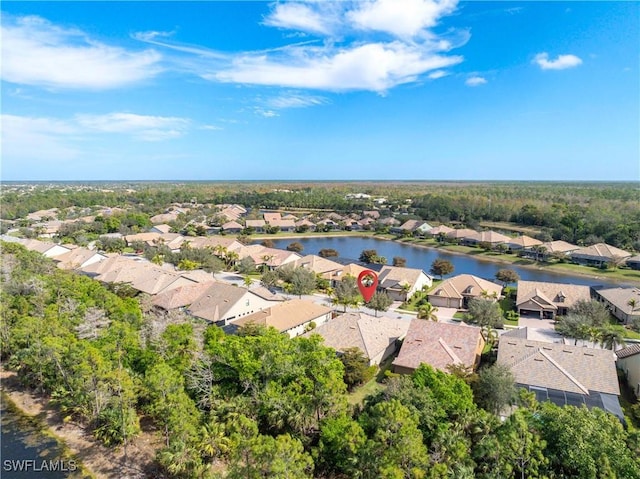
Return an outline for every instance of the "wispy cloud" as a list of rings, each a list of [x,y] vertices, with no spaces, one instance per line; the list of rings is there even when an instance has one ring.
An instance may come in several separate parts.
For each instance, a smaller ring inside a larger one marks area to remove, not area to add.
[[[536,64],[543,70],[559,70],[576,67],[582,64],[582,60],[577,56],[570,54],[559,55],[554,60],[549,60],[549,55],[545,51],[536,55],[533,61]]]
[[[255,107],[254,110],[255,114],[266,118],[271,118],[279,116],[279,115],[276,111],[267,109],[259,108]]]
[[[323,47],[295,47],[278,57],[243,55],[237,56],[230,68],[204,76],[209,79],[226,82],[336,91],[363,90],[382,92],[398,85],[416,81],[420,75],[429,71],[454,65],[462,61],[462,57],[441,55],[430,50],[426,51],[417,45],[397,41],[388,43],[369,43],[349,48],[334,49]]]
[[[118,46],[110,46],[92,39],[85,33],[79,30],[56,25],[40,17],[34,16],[15,17],[5,14],[1,29],[2,41],[2,80],[13,83],[67,89],[112,89],[139,82],[157,75],[162,69],[160,65],[161,55],[153,50],[131,51]]]
[[[473,76],[469,78],[465,81],[465,85],[474,87],[475,86],[479,86],[487,83],[487,81],[484,77],[478,76]]]
[[[463,56],[448,53],[453,49],[465,44],[470,36],[468,31],[452,30],[436,35],[431,30],[443,16],[453,13],[458,0],[370,0],[353,2],[284,2],[272,4],[270,13],[263,18],[263,26],[292,30],[286,34],[296,33],[321,37],[312,41],[288,45],[267,50],[224,53],[173,42],[165,32],[142,32],[133,36],[139,40],[194,56],[179,59],[191,72],[211,81],[219,82],[336,92],[362,90],[384,94],[390,89],[400,85],[418,81],[431,72],[458,64],[463,61]]]
[[[328,103],[327,99],[320,96],[306,95],[298,93],[287,93],[267,100],[266,103],[270,108],[277,109],[298,108],[302,108],[322,105]]]
[[[166,117],[142,115],[127,113],[117,112],[104,115],[76,115],[75,121],[79,126],[94,131],[106,133],[116,133],[127,134],[144,141],[160,141],[180,137],[185,133],[190,123],[189,119],[174,117]]]
[[[324,34],[328,34],[332,31],[333,16],[319,10],[310,5],[302,3],[276,3],[271,12],[264,20],[264,24],[270,26],[298,30],[305,32]]]
[[[442,78],[449,75],[449,72],[442,70],[436,70],[428,75],[428,78],[431,79],[437,79]]]

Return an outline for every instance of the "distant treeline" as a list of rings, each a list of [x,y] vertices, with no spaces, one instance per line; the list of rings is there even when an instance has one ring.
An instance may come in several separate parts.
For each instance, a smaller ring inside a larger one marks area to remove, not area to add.
[[[603,241],[621,248],[640,250],[640,191],[636,183],[390,183],[377,183],[330,183],[304,184],[208,183],[127,185],[129,189],[100,190],[94,184],[92,189],[68,189],[36,188],[27,192],[8,191],[2,194],[2,219],[15,219],[24,217],[31,212],[52,208],[103,206],[135,207],[137,211],[151,215],[161,213],[170,203],[187,203],[194,199],[201,204],[237,203],[252,209],[325,209],[343,213],[357,212],[377,207],[374,199],[382,197],[386,199],[383,215],[394,213],[438,223],[458,222],[474,228],[481,221],[500,221],[540,227],[544,240],[561,239],[575,243],[588,244]],[[348,193],[363,193],[371,197],[361,199],[346,199]]]

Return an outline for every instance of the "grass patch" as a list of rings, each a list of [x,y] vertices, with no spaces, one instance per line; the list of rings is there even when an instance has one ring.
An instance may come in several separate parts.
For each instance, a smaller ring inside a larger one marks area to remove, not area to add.
[[[463,321],[462,320],[466,319],[466,317],[467,313],[461,312],[457,312],[453,314],[453,319],[459,320]]]
[[[348,403],[354,405],[361,404],[367,396],[378,393],[388,387],[383,382],[385,378],[385,371],[390,370],[392,363],[396,356],[395,354],[392,354],[380,364],[377,372],[372,379],[357,388],[351,393],[348,396]]]

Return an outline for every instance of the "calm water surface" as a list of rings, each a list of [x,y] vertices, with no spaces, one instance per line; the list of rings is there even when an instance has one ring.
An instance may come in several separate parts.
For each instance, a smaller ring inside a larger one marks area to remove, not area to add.
[[[33,421],[23,417],[16,413],[2,400],[0,407],[1,426],[0,431],[1,456],[0,465],[0,477],[10,479],[31,479],[35,478],[50,479],[63,479],[80,478],[82,475],[74,462],[68,459],[61,459],[63,451],[59,444],[52,438],[44,435]]]
[[[437,258],[445,259],[451,262],[454,267],[453,275],[467,273],[495,282],[495,273],[501,269],[510,269],[516,271],[522,280],[569,283],[592,286],[603,285],[622,285],[610,280],[602,280],[581,276],[536,270],[505,263],[495,263],[488,261],[483,261],[469,255],[451,253],[446,251],[419,247],[392,241],[383,240],[367,237],[320,237],[316,238],[282,239],[274,240],[274,247],[284,249],[293,241],[299,242],[304,248],[302,255],[311,254],[317,254],[322,248],[329,248],[337,250],[341,258],[357,259],[364,249],[375,249],[378,254],[387,258],[388,264],[392,263],[393,257],[398,256],[407,259],[407,267],[420,268],[428,273],[432,263]]]

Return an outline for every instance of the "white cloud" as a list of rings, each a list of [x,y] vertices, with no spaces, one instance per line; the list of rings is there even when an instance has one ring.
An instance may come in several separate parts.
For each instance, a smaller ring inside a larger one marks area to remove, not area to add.
[[[295,93],[290,93],[266,100],[266,104],[271,108],[276,109],[297,108],[301,108],[313,106],[318,106],[327,103],[327,99],[323,97],[299,94]]]
[[[270,118],[279,116],[280,115],[276,112],[272,110],[268,110],[260,108],[255,108],[254,110],[257,115],[262,116],[266,118]]]
[[[215,125],[203,125],[199,127],[199,129],[204,130],[214,131],[218,131],[223,130],[223,128],[219,126]]]
[[[382,94],[399,85],[418,81],[431,72],[455,65],[463,61],[463,56],[448,54],[451,50],[465,44],[470,38],[469,30],[449,29],[446,33],[437,35],[428,30],[437,24],[440,18],[453,12],[458,0],[370,0],[347,2],[290,2],[274,3],[270,14],[265,17],[262,25],[299,30],[293,33],[321,35],[321,39],[258,51],[223,53],[196,46],[183,45],[167,39],[160,42],[159,37],[169,37],[165,32],[142,32],[134,35],[138,40],[180,52],[183,56],[174,60],[179,69],[190,72],[210,81],[300,89],[332,91],[372,91]],[[294,98],[293,103],[309,106],[315,105]],[[431,79],[442,77],[443,73],[432,73]],[[265,105],[272,110],[283,107]]]
[[[431,79],[437,79],[442,78],[449,75],[450,74],[446,71],[442,70],[436,70],[428,75],[428,78]]]
[[[95,131],[107,133],[120,133],[129,134],[144,141],[158,141],[175,138],[182,136],[189,125],[189,120],[183,118],[173,117],[165,117],[141,115],[129,113],[117,112],[104,115],[76,115],[75,119],[78,125],[84,128]]]
[[[363,90],[382,92],[401,84],[416,81],[420,75],[429,71],[450,66],[462,62],[462,56],[443,56],[429,49],[426,50],[417,45],[397,41],[389,43],[368,43],[349,48],[332,50],[322,47],[293,47],[277,58],[265,55],[245,55],[237,57],[230,68],[204,77],[224,82],[279,86],[336,91]]]
[[[347,17],[355,27],[364,30],[374,30],[389,33],[398,37],[413,37],[425,29],[435,26],[442,16],[452,13],[456,8],[458,0],[374,0],[376,1],[357,2],[358,8],[347,13]]]
[[[575,67],[582,64],[582,60],[577,56],[570,54],[560,55],[553,60],[549,60],[549,55],[545,51],[536,55],[533,62],[540,66],[544,70],[560,70]]]
[[[134,83],[153,77],[161,71],[159,64],[162,56],[154,50],[130,51],[120,47],[106,45],[90,38],[82,31],[58,26],[38,16],[11,17],[5,16],[1,30],[2,40],[2,80],[15,83],[57,88],[84,89],[104,89],[115,88]]]
[[[468,86],[477,86],[482,85],[487,83],[487,81],[485,78],[478,76],[474,76],[469,78],[464,83]]]
[[[299,30],[306,32],[325,34],[330,33],[331,29],[330,23],[331,16],[314,9],[311,5],[307,5],[303,3],[277,3],[270,14],[265,19],[264,24],[271,26]]]

